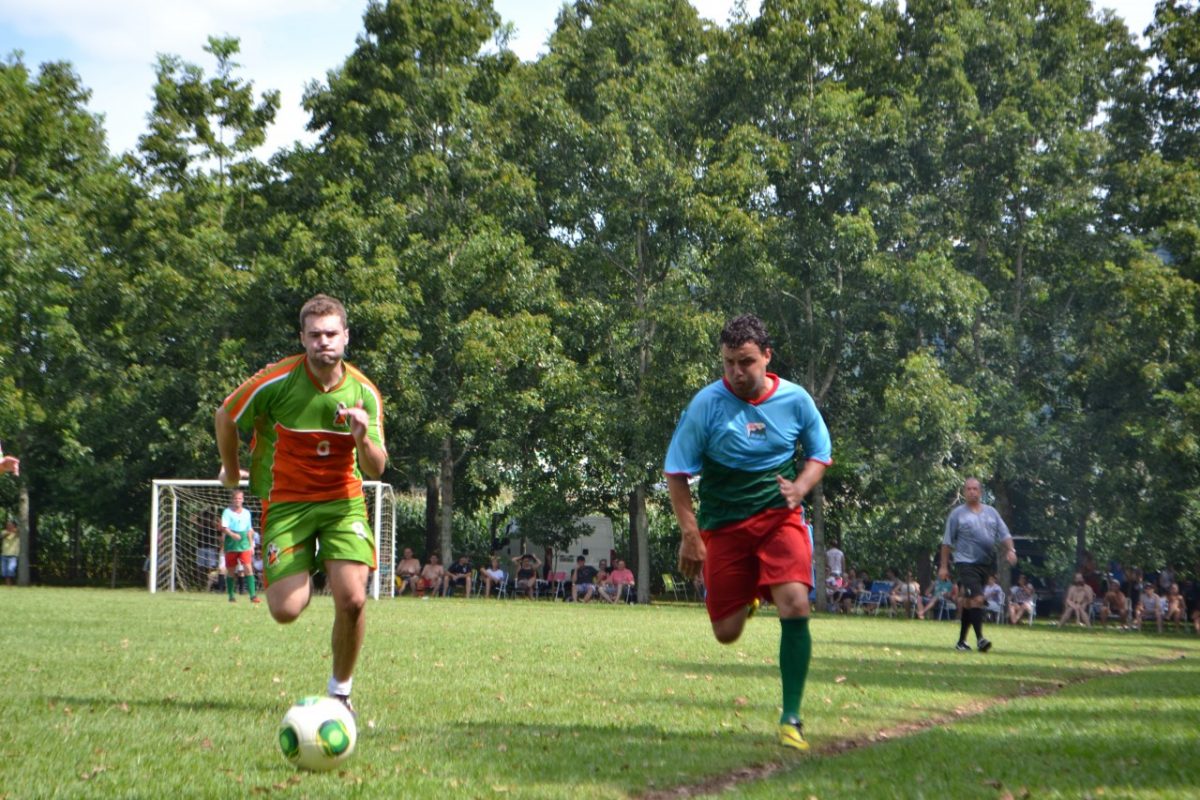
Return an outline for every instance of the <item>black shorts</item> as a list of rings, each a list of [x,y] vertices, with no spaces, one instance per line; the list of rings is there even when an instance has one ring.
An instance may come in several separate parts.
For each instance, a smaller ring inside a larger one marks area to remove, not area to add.
[[[969,598],[981,596],[983,592],[983,588],[991,574],[990,564],[960,563],[955,565],[957,582],[964,597]]]

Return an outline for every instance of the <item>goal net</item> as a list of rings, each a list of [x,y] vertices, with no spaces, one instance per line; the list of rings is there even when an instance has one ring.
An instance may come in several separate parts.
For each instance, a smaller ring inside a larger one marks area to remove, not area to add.
[[[222,511],[229,505],[230,491],[215,480],[187,480],[155,479],[152,486],[149,573],[149,589],[152,594],[158,591],[206,591],[211,589],[224,571],[220,522]],[[394,595],[393,567],[396,532],[396,498],[392,485],[376,481],[363,481],[363,487],[368,515],[374,533],[378,569],[371,572],[368,590],[373,598]],[[251,511],[254,529],[258,534],[261,517],[261,503],[246,490],[244,506]],[[256,534],[253,560],[256,575],[261,577],[262,565],[261,543]],[[242,489],[247,490],[247,482],[242,481]]]

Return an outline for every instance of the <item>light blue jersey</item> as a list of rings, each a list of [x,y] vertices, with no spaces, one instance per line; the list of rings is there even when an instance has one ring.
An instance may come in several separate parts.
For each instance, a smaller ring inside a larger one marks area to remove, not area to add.
[[[794,480],[796,476],[795,458],[798,444],[806,459],[831,464],[831,443],[828,430],[811,396],[801,387],[768,372],[767,378],[775,387],[753,403],[737,397],[723,379],[706,386],[695,395],[679,421],[667,451],[663,472],[669,475],[701,475],[699,525],[705,531],[745,519],[768,508],[786,506],[786,500],[779,491],[776,476]]]

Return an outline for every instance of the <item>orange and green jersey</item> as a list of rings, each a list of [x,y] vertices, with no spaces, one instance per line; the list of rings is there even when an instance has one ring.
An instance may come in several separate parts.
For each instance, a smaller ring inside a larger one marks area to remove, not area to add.
[[[309,370],[304,353],[267,366],[232,392],[222,405],[243,433],[252,433],[250,477],[251,492],[268,502],[314,502],[362,496],[362,478],[358,465],[357,448],[343,411],[361,402],[370,419],[367,436],[380,447],[384,447],[382,398],[377,388],[356,368],[345,362],[343,380],[326,392]]]

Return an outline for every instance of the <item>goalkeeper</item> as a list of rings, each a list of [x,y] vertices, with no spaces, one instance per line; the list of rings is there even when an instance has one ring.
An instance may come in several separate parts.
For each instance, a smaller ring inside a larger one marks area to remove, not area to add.
[[[691,579],[703,568],[706,602],[715,639],[726,644],[736,641],[763,595],[778,607],[781,628],[779,664],[782,684],[782,711],[778,732],[781,746],[808,751],[799,712],[811,656],[809,592],[812,584],[811,545],[800,504],[831,462],[831,442],[825,424],[810,395],[802,388],[766,371],[772,354],[766,329],[757,317],[745,314],[729,322],[719,335],[725,377],[699,390],[682,415],[669,445],[664,468],[673,508],[682,533],[678,568]],[[687,476],[700,474],[698,519],[694,510]],[[807,461],[798,473],[796,462],[797,445],[802,446]]]
[[[333,595],[335,614],[332,635],[332,671],[327,692],[351,709],[352,674],[364,640],[366,584],[376,556],[362,490],[362,473],[376,480],[385,470],[387,458],[383,433],[383,405],[379,392],[364,374],[342,359],[350,337],[345,308],[337,299],[318,294],[305,303],[300,312],[300,339],[304,352],[268,366],[233,391],[215,413],[215,429],[222,465],[219,478],[226,487],[237,487],[241,476],[238,432],[252,434],[250,487],[263,503],[262,536],[267,604],[275,621],[288,624],[298,618],[310,601],[312,591],[311,572],[323,568]]]
[[[225,555],[226,577],[226,585],[229,602],[235,602],[236,575],[244,574],[248,593],[252,604],[262,603],[256,592],[256,583],[253,566],[254,534],[250,509],[244,508],[244,492],[240,489],[234,489],[231,493],[230,505],[222,512],[221,527],[224,535],[223,548]]]

